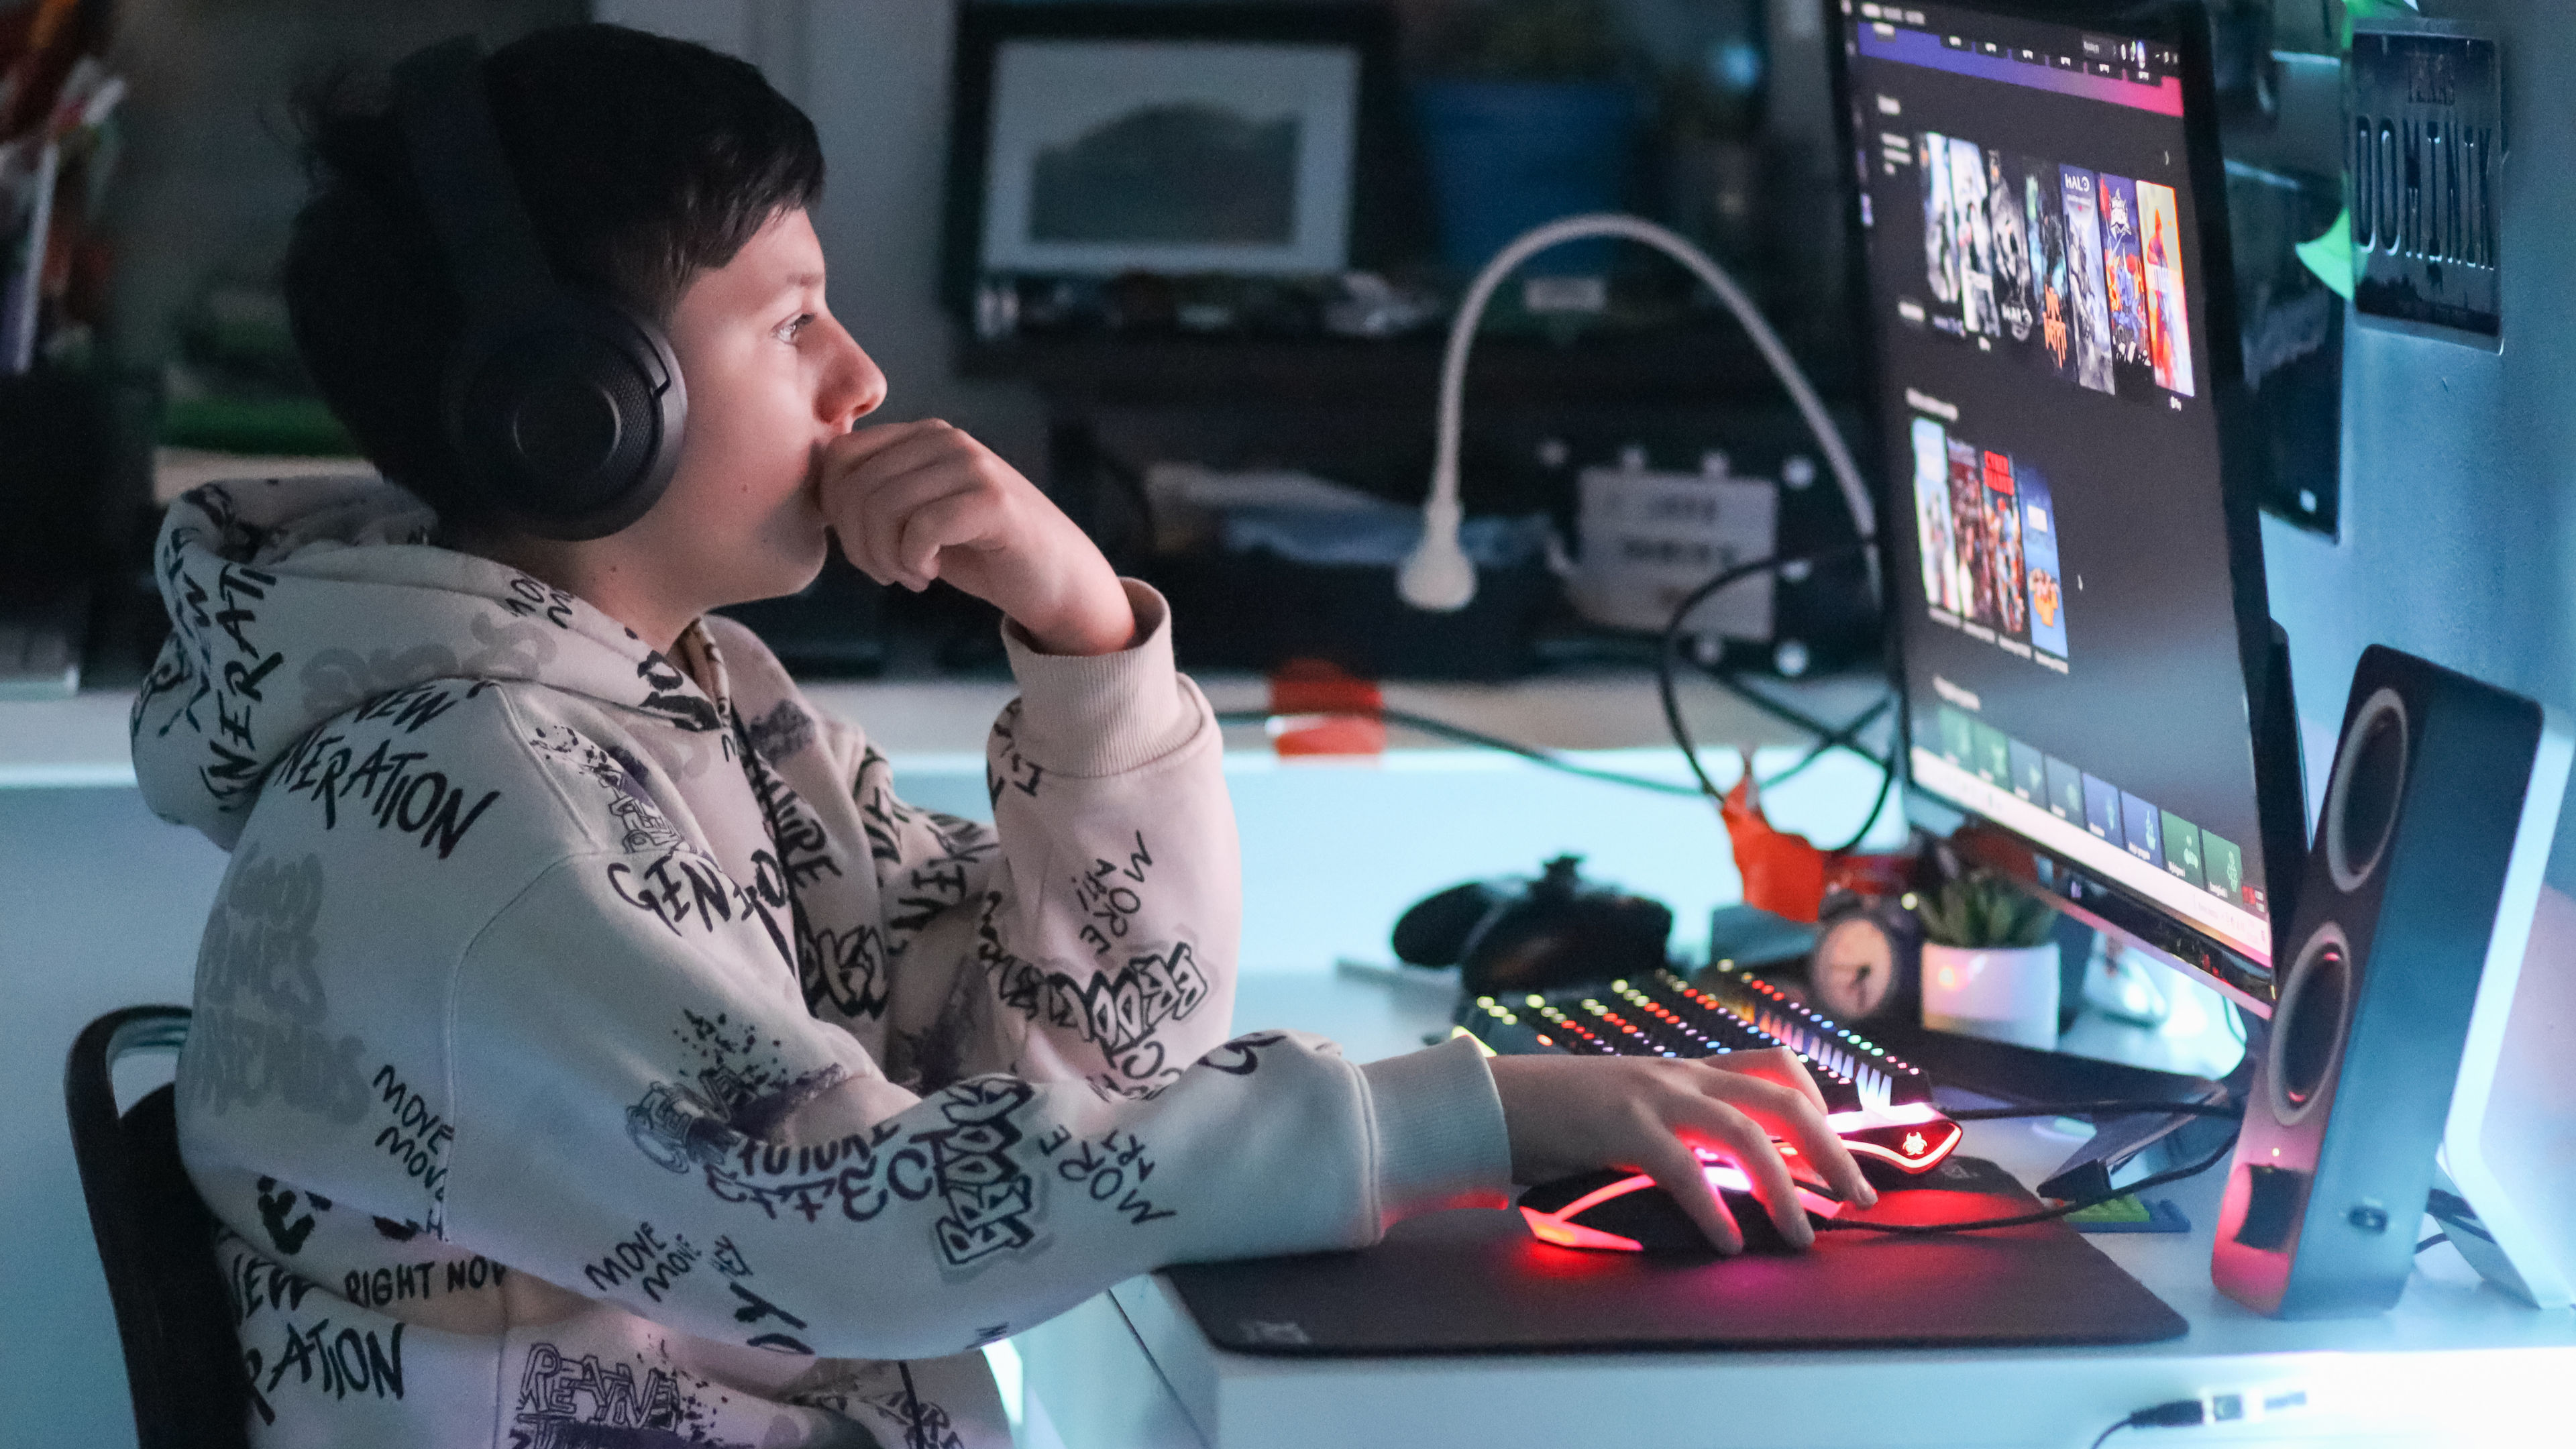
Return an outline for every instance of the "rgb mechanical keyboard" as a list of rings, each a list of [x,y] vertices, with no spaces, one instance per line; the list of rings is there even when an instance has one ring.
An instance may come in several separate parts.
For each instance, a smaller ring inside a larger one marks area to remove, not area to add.
[[[1808,1009],[1759,978],[1712,972],[1695,985],[1666,970],[1613,982],[1606,987],[1563,990],[1514,998],[1480,997],[1460,1008],[1460,1026],[1498,1053],[1564,1052],[1568,1054],[1692,1058],[1784,1047],[1798,1054],[1825,1097],[1829,1123],[1852,1151],[1911,1173],[1924,1171],[1945,1158],[1958,1141],[1960,1129],[1931,1105],[1932,1088],[1922,1071],[1862,1035]]]

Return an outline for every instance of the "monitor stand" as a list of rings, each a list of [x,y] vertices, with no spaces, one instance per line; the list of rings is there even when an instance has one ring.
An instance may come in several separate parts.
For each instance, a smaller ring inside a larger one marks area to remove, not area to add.
[[[1870,1036],[1920,1068],[1936,1083],[1935,1098],[1945,1106],[2032,1105],[2102,1101],[2137,1101],[2212,1104],[2225,1102],[2244,1086],[2237,1076],[2249,1071],[2258,1024],[2249,1024],[2249,1056],[2226,1081],[1927,1029],[1903,1022],[1872,1022]],[[2098,1196],[2164,1168],[2207,1153],[2226,1133],[2224,1120],[2161,1112],[2099,1118],[2096,1132],[2036,1188],[2041,1196],[2060,1200]]]
[[[1955,1108],[2097,1102],[2161,1102],[2205,1106],[2242,1099],[2262,1047],[2264,1023],[2240,1014],[2246,1043],[2224,1078],[2207,1074],[2221,1071],[2224,1054],[2192,1050],[2188,1040],[2167,1041],[2157,1027],[2078,1018],[2054,1051],[1922,1027],[1910,1022],[1872,1021],[1869,1034],[1919,1067],[1936,1083],[1936,1100]],[[2226,1139],[2226,1120],[2163,1111],[2096,1116],[2095,1131],[2037,1186],[2041,1195],[2062,1200],[2102,1197],[2149,1174],[2207,1156]],[[2055,938],[2065,961],[2085,963],[2064,973],[2068,991],[2085,997],[2105,951],[2122,952],[2120,938],[2066,915]],[[2128,957],[2154,978],[2165,974],[2153,952],[2136,952]],[[2209,1003],[2219,1011],[2229,1010],[2213,991]],[[2202,1073],[2183,1064],[2206,1060]]]

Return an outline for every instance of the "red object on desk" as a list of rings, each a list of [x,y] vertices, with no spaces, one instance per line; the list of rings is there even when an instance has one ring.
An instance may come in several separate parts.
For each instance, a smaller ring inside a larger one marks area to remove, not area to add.
[[[1827,886],[1827,855],[1803,836],[1780,831],[1769,822],[1760,805],[1750,753],[1746,753],[1740,779],[1724,798],[1722,812],[1741,880],[1743,903],[1796,922],[1816,922]]]
[[[1268,704],[1275,752],[1281,757],[1379,755],[1386,749],[1386,725],[1378,716],[1383,707],[1383,695],[1375,681],[1351,675],[1325,660],[1288,660],[1270,675]]]

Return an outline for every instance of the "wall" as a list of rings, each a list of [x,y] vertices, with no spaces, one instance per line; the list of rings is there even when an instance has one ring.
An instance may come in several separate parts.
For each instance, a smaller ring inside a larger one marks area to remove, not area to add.
[[[886,369],[892,386],[886,417],[945,416],[969,428],[1033,476],[1043,463],[1043,414],[1034,395],[1021,387],[968,383],[953,377],[950,325],[933,300],[945,147],[951,9],[945,0],[596,0],[408,0],[400,6],[346,6],[303,0],[125,0],[114,62],[133,82],[122,167],[111,203],[120,260],[111,345],[119,358],[151,367],[171,351],[170,317],[212,283],[271,278],[305,190],[284,105],[295,84],[345,64],[384,64],[445,35],[471,30],[495,47],[539,25],[596,17],[696,40],[753,60],[818,122],[832,178],[816,221],[828,246],[834,307]]]
[[[407,0],[401,5],[337,5],[306,0],[121,0],[112,64],[133,86],[122,116],[125,143],[109,203],[118,263],[110,346],[122,360],[154,366],[170,352],[169,317],[214,281],[264,282],[273,277],[306,185],[295,158],[285,103],[294,86],[346,63],[384,63],[447,35],[469,30],[495,46],[539,25],[580,18],[582,0]]]
[[[2570,237],[2576,237],[2576,31],[2560,8],[2488,0],[2424,0],[2427,16],[2484,22],[2504,38],[2507,150],[2502,190],[2503,351],[2495,353],[2354,326],[2348,327],[2344,401],[2342,537],[2331,543],[2266,518],[2266,560],[2273,610],[2290,635],[2313,811],[2324,787],[2355,661],[2369,643],[2391,644],[2576,714],[2576,520],[2567,492],[2576,453],[2576,330],[2570,329]],[[2576,890],[2576,811],[2563,818],[2549,879],[2562,890]]]

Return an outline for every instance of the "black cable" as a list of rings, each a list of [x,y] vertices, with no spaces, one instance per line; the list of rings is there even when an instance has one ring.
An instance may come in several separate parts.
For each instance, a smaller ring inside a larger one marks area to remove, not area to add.
[[[1556,752],[1510,740],[1407,711],[1380,708],[1374,710],[1345,707],[1295,711],[1249,710],[1221,711],[1215,715],[1220,724],[1257,724],[1286,713],[1374,719],[1440,737],[1501,751],[1579,777],[1671,795],[1698,797],[1700,791],[1692,786],[1583,765]]]
[[[1891,707],[1896,699],[1893,690],[1855,720],[1836,728],[1751,687],[1722,666],[1702,664],[1699,668],[1714,684],[1776,718],[1818,736],[1818,743],[1794,765],[1758,785],[1764,790],[1798,772],[1835,748],[1844,748],[1882,771],[1882,784],[1868,814],[1850,839],[1827,850],[1830,855],[1856,850],[1875,823],[1894,784],[1893,762],[1860,746],[1857,735]]]
[[[1848,749],[1874,764],[1879,763],[1878,757],[1860,748],[1859,735],[1884,716],[1895,703],[1892,691],[1847,724],[1824,733],[1797,761],[1775,773],[1756,782],[1759,789],[1767,790],[1797,775],[1837,748]]]
[[[2126,1428],[2165,1427],[2169,1428],[2196,1427],[2206,1422],[2206,1407],[2199,1399],[2171,1401],[2140,1410],[2109,1426],[2093,1441],[2092,1449],[2098,1449],[2120,1430]]]
[[[1699,762],[1694,741],[1680,715],[1672,666],[1680,621],[1710,594],[1744,578],[1803,562],[1820,562],[1862,549],[1861,544],[1761,561],[1724,572],[1686,598],[1665,632],[1658,658],[1658,692],[1667,724],[1697,784],[1683,784],[1580,764],[1559,753],[1402,709],[1341,707],[1293,711],[1262,709],[1218,711],[1219,724],[1263,724],[1286,713],[1372,719],[1442,738],[1503,752],[1572,776],[1661,794],[1703,797],[1723,807],[1724,795]],[[1858,848],[1883,811],[1895,780],[1894,761],[1871,752],[1860,743],[1860,735],[1890,711],[1896,699],[1892,692],[1843,725],[1831,725],[1753,689],[1720,670],[1706,670],[1712,681],[1763,711],[1816,737],[1809,749],[1790,765],[1754,783],[1767,790],[1796,776],[1836,749],[1847,750],[1880,769],[1883,779],[1871,806],[1852,838],[1826,851],[1837,855]]]
[[[2242,1108],[2232,1104],[2131,1099],[2016,1107],[1945,1110],[1942,1114],[1956,1121],[2004,1120],[2050,1116],[2181,1115],[2241,1119]]]
[[[2203,1172],[2233,1152],[2239,1135],[2232,1132],[2216,1151],[2199,1161],[2147,1177],[2119,1189],[2034,1212],[2005,1217],[1940,1224],[1911,1224],[1877,1223],[1831,1219],[1816,1224],[1817,1231],[1865,1231],[1907,1236],[1930,1236],[2032,1225],[2056,1220],[2137,1192],[2183,1180]]]
[[[1701,603],[1718,592],[1745,579],[1800,563],[1821,563],[1868,551],[1867,543],[1857,542],[1801,554],[1760,560],[1724,570],[1686,595],[1669,616],[1657,655],[1658,696],[1668,729],[1703,794],[1723,810],[1724,797],[1699,760],[1695,743],[1680,710],[1674,668],[1685,622]],[[1710,678],[1757,707],[1826,739],[1862,727],[1859,721],[1838,730],[1737,681],[1723,671],[1709,670]],[[1850,839],[1826,851],[1838,855],[1857,848],[1873,827],[1892,791],[1896,771],[1893,752],[1883,760],[1848,740],[1841,744],[1882,769],[1882,785],[1863,821]]]
[[[2436,1187],[2429,1190],[2425,1211],[2450,1226],[2472,1228],[2484,1236],[2482,1224],[2475,1211],[2464,1198],[2443,1189]]]
[[[1896,772],[1892,761],[1882,765],[1882,782],[1871,806],[1852,836],[1844,842],[1826,849],[1827,855],[1841,855],[1857,849],[1867,837],[1882,812],[1893,789]]]
[[[1796,560],[1774,557],[1726,569],[1688,594],[1672,613],[1662,634],[1657,659],[1658,698],[1669,730],[1705,796],[1722,807],[1724,794],[1701,766],[1693,740],[1679,708],[1674,671],[1682,625],[1699,604],[1718,591],[1744,579],[1779,569]],[[1828,552],[1835,554],[1856,550],[1857,545]]]
[[[1893,692],[1863,718],[1841,727],[1831,725],[1786,702],[1754,688],[1736,673],[1723,665],[1694,662],[1695,667],[1715,685],[1781,721],[1823,739],[1842,743],[1873,765],[1883,764],[1882,757],[1859,746],[1855,740],[1846,740],[1845,736],[1854,734],[1866,719],[1873,719],[1893,701]]]
[[[2236,1135],[2232,1133],[2224,1145],[2198,1162],[2148,1177],[2112,1192],[2013,1217],[1944,1224],[1913,1225],[1828,1221],[1818,1224],[1818,1230],[1873,1231],[1912,1235],[1930,1235],[2028,1225],[2057,1219],[2150,1188],[2181,1181],[2208,1169],[2235,1148]],[[2037,1106],[1944,1111],[1954,1121],[2000,1120],[2035,1117],[2155,1114],[2241,1119],[2242,1109],[2231,1104],[2112,1100],[2081,1103],[2042,1104]],[[2419,1242],[2413,1250],[2417,1255],[2449,1240],[2447,1233],[2437,1233]]]
[[[1869,834],[1892,791],[1894,776],[1893,762],[1862,747],[1857,736],[1895,703],[1894,690],[1843,727],[1831,726],[1753,689],[1721,667],[1702,665],[1702,671],[1713,683],[1784,721],[1815,734],[1818,742],[1796,763],[1768,779],[1756,782],[1759,788],[1766,790],[1804,769],[1835,748],[1844,748],[1882,771],[1882,784],[1872,806],[1852,836],[1841,844],[1827,848],[1827,854],[1842,854],[1856,849]]]
[[[1297,711],[1258,709],[1217,711],[1215,717],[1221,725],[1263,724],[1274,718],[1294,714],[1373,719],[1438,737],[1500,751],[1578,777],[1670,795],[1701,797],[1703,792],[1696,786],[1584,765],[1552,750],[1515,741],[1414,712],[1389,708],[1367,709],[1340,707]],[[1854,747],[1858,735],[1889,710],[1894,697],[1883,699],[1845,726],[1824,731],[1821,738],[1798,760],[1756,783],[1765,790],[1796,776],[1835,748],[1852,748],[1876,764],[1876,758]]]

